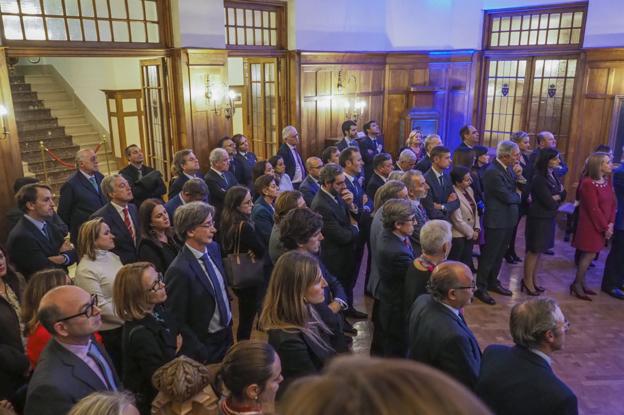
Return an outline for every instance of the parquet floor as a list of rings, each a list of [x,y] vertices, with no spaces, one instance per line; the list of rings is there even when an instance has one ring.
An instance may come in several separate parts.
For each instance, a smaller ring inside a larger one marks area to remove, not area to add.
[[[599,292],[592,302],[585,302],[569,295],[568,288],[574,278],[575,270],[573,260],[574,250],[569,243],[564,242],[558,230],[554,256],[543,256],[539,281],[547,290],[545,294],[557,300],[571,325],[564,348],[553,355],[553,367],[558,376],[574,390],[579,400],[579,410],[581,415],[624,415],[624,302]],[[482,349],[491,343],[512,344],[508,328],[509,313],[512,306],[527,296],[519,292],[523,269],[523,263],[511,265],[504,263],[500,276],[501,281],[513,291],[512,298],[493,294],[498,304],[494,306],[488,306],[476,300],[465,309],[466,320],[478,339]],[[370,344],[372,325],[368,320],[354,323],[359,333],[354,339],[354,352],[368,354]],[[599,290],[607,250],[605,249],[588,273],[587,279],[589,287]],[[357,289],[357,308],[371,313],[372,301],[363,295],[363,278],[359,278]],[[523,228],[518,230],[517,252],[523,258],[524,251]]]

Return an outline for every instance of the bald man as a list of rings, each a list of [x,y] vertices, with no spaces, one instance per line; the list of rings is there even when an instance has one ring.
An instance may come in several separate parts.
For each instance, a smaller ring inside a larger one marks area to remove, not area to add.
[[[445,261],[435,267],[430,278],[430,294],[420,295],[413,304],[409,315],[408,334],[408,357],[439,369],[471,389],[475,387],[479,374],[481,351],[476,338],[468,327],[463,317],[462,309],[472,301],[475,288],[475,282],[471,271],[465,264],[454,261]]]
[[[24,415],[62,415],[67,413],[77,401],[94,392],[101,391],[116,391],[121,389],[121,384],[115,372],[114,367],[103,347],[95,342],[92,336],[101,326],[100,310],[97,305],[97,297],[76,286],[65,285],[53,289],[44,295],[39,306],[38,318],[42,325],[52,334],[52,338],[42,353],[29,384]]]
[[[321,169],[324,165],[323,161],[318,157],[309,157],[306,161],[306,168],[308,172],[308,176],[303,180],[300,186],[299,190],[303,195],[303,197],[306,202],[307,206],[311,206],[312,201],[314,197],[320,188],[319,180],[320,174]]]

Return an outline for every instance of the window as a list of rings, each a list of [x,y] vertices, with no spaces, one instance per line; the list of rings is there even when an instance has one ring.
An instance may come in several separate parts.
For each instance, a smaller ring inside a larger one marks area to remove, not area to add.
[[[162,42],[159,23],[159,0],[0,0],[0,13],[2,17],[2,39],[9,44],[24,41],[92,42],[132,43],[149,47],[160,46]]]
[[[264,4],[248,2],[233,2],[227,1],[224,8],[225,12],[225,28],[226,44],[228,48],[249,48],[272,49],[284,49],[286,44],[284,32],[286,25],[284,24],[285,14],[285,4],[275,3]]]
[[[550,8],[546,11],[542,8],[533,8],[517,10],[486,11],[486,31],[485,48],[492,49],[526,47],[534,48],[538,47],[545,48],[551,47],[580,48],[582,43],[584,30],[587,5],[584,3],[576,6],[569,6],[558,8]]]

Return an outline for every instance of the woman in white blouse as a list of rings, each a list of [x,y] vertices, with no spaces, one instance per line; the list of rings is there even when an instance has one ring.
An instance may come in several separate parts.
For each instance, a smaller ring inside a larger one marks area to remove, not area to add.
[[[453,211],[450,217],[452,228],[452,247],[447,259],[463,262],[473,270],[472,254],[473,246],[479,238],[480,227],[479,220],[479,216],[473,191],[471,187],[472,181],[471,173],[468,168],[461,166],[457,166],[452,169],[450,176],[456,193],[460,202],[460,208]]]
[[[114,236],[111,232],[109,227],[100,217],[86,222],[80,228],[78,238],[78,253],[80,260],[76,270],[74,283],[90,293],[98,296],[98,306],[101,310],[102,325],[100,331],[105,347],[119,373],[121,373],[121,337],[123,321],[115,314],[112,299],[114,281],[117,273],[122,266],[119,256],[110,251],[115,247]]]
[[[291,180],[289,176],[286,172],[286,166],[282,157],[277,154],[269,159],[269,163],[273,166],[274,170],[274,174],[279,182],[279,192],[290,191],[294,190]]]

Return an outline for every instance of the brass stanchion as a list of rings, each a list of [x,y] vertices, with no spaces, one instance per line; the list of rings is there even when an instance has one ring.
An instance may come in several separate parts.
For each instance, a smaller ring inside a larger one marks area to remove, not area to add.
[[[100,144],[103,146],[104,150],[104,154],[107,166],[107,171],[109,176],[111,173],[111,172],[108,155],[106,142],[106,135],[102,135],[102,140]]]
[[[45,146],[43,141],[40,141],[39,145],[40,143],[41,159],[44,173],[45,183],[49,185],[50,183],[48,177],[48,176],[45,153]]]

